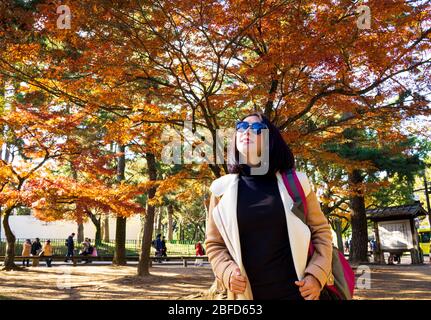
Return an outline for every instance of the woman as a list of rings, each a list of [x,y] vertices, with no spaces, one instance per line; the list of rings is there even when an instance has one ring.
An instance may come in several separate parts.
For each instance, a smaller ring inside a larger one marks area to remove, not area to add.
[[[31,241],[32,240],[28,239],[24,242],[23,246],[22,255],[24,257],[30,257],[31,251],[32,246]],[[29,259],[27,259],[23,258],[22,263],[23,266],[25,266],[29,267]]]
[[[82,248],[79,254],[83,256],[87,256],[91,254],[92,250],[91,242],[89,238],[85,238],[83,243],[82,244]],[[83,259],[84,263],[88,263],[91,262],[87,259]],[[90,251],[91,249],[91,253]]]
[[[332,250],[332,238],[330,226],[322,212],[316,196],[305,174],[296,172],[305,192],[308,211],[306,225],[290,211],[293,203],[283,182],[281,173],[294,168],[294,157],[277,128],[261,113],[253,113],[243,118],[236,126],[236,135],[229,157],[228,169],[230,173],[213,181],[210,188],[212,192],[210,202],[206,234],[206,252],[216,277],[228,291],[228,299],[263,299],[318,300],[323,286],[327,283],[332,284],[331,266]],[[307,255],[310,240],[314,244],[315,252],[308,262]],[[255,175],[255,170],[267,166],[267,174]],[[269,134],[268,144],[262,146],[263,133]],[[270,155],[268,159],[260,160],[265,151]],[[240,163],[240,157],[245,158],[247,163]]]
[[[46,265],[47,267],[51,267],[53,251],[52,245],[50,240],[46,240],[45,244],[44,244],[41,252],[40,255],[41,256],[45,257]]]

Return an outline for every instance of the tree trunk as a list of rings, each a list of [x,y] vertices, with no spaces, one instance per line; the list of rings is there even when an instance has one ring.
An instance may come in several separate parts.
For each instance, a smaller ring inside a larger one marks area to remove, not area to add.
[[[201,235],[202,235],[202,238],[201,239],[205,240],[205,227],[204,227],[200,225],[198,225],[199,230]]]
[[[171,241],[173,240],[173,210],[174,212],[173,206],[174,205],[170,204],[168,206],[168,240]]]
[[[151,243],[152,239],[155,210],[155,208],[153,205],[149,205],[150,200],[154,198],[156,193],[156,187],[152,187],[148,192],[148,200],[146,206],[146,212],[144,228],[144,232],[141,249],[137,272],[139,276],[146,276],[150,275],[149,271]],[[147,153],[146,156],[149,177],[150,181],[157,181],[157,170],[155,156],[151,153]]]
[[[77,241],[80,245],[84,240],[84,226],[82,222],[77,224]]]
[[[366,213],[363,189],[362,186],[363,178],[360,170],[353,170],[353,172],[349,174],[349,183],[351,186],[353,194],[350,199],[351,215],[352,239],[349,257],[350,262],[355,263],[364,263],[368,262],[367,247],[368,249],[368,239],[367,224]]]
[[[102,227],[101,225],[102,238],[104,242],[109,242],[110,240],[110,236],[109,221],[109,217],[107,214],[103,214],[103,217],[101,221]]]
[[[141,214],[140,217],[140,231],[138,237],[138,245],[140,249],[142,246],[142,242],[144,237],[145,221],[145,214]]]
[[[113,264],[118,265],[127,265],[126,256],[126,250],[125,246],[126,242],[126,218],[120,217],[116,217],[116,230],[115,247],[115,251],[114,255]],[[117,181],[120,182],[125,180],[125,154],[126,148],[123,144],[118,147],[118,152],[122,153],[118,156],[117,177]]]
[[[163,209],[164,208],[160,207],[158,209],[157,207],[158,214],[157,229],[157,233],[162,233],[162,219]]]
[[[115,251],[113,260],[113,264],[116,265],[127,265],[126,256],[126,246],[125,248],[126,240],[126,218],[121,217],[117,217],[116,220],[116,228],[115,247]]]
[[[15,254],[15,247],[16,239],[10,227],[9,222],[9,217],[12,212],[13,208],[13,207],[5,210],[4,214],[3,223],[3,227],[7,243],[6,250],[6,254],[4,262],[3,270],[9,271],[12,270],[20,270],[21,268],[17,266],[14,262]]]
[[[90,211],[92,210],[87,210],[87,213],[94,225],[96,229],[95,238],[95,244],[98,245],[101,243],[101,217],[97,218],[97,216]]]
[[[84,240],[84,226],[82,222],[82,217],[80,217],[77,222],[77,241],[80,245]],[[78,174],[76,169],[74,166],[72,161],[69,161],[69,163],[73,179],[76,181],[78,181]]]
[[[275,95],[277,91],[278,85],[278,79],[273,78],[271,82],[271,86],[269,92],[269,96],[268,100],[265,105],[264,113],[267,118],[268,116],[268,119],[271,119],[271,114],[273,110],[273,103]]]
[[[339,219],[335,219],[335,231],[337,239],[337,245],[338,249],[342,252],[344,252],[344,247],[342,235],[342,221]]]
[[[194,231],[192,239],[194,243],[196,241],[198,229],[197,225],[195,223],[193,224],[194,228]]]
[[[180,241],[184,241],[184,224],[182,223],[180,223]]]
[[[158,208],[155,208],[154,216],[153,229],[155,234],[157,234],[159,232],[158,227],[158,220],[159,216],[158,212]]]
[[[10,156],[9,145],[10,144],[6,143],[5,146],[4,161],[7,163],[9,163],[10,159],[9,160]]]

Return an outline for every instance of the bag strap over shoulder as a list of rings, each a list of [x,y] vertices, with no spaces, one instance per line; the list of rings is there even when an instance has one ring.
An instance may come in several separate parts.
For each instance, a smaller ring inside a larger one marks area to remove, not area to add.
[[[282,174],[283,181],[290,196],[294,202],[291,210],[304,224],[308,224],[306,219],[308,211],[304,189],[300,181],[294,168],[287,171]],[[312,242],[310,242],[308,252],[308,257],[311,258],[314,252],[314,246]]]
[[[283,173],[282,178],[287,190],[294,203],[292,209],[292,210],[298,218],[305,223],[308,212],[305,193],[301,183],[294,168]]]

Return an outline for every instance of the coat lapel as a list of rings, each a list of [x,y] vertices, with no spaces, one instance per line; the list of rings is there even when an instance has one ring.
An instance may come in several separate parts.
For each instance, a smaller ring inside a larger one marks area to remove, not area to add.
[[[225,185],[225,191],[221,199],[214,208],[213,213],[213,218],[231,256],[240,269],[242,274],[248,278],[244,267],[242,261],[237,215],[238,175],[232,175],[232,178],[224,181]],[[250,284],[248,281],[244,294],[229,294],[236,300],[252,300],[253,298]]]

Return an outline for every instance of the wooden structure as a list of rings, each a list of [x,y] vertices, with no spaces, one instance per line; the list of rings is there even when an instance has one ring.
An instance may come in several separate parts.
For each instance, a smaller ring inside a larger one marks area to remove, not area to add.
[[[385,263],[384,256],[384,252],[389,252],[390,254],[401,255],[405,252],[409,252],[411,256],[411,264],[419,264],[423,262],[423,257],[419,245],[419,240],[416,222],[416,218],[426,216],[428,212],[422,207],[421,202],[417,201],[412,204],[408,205],[397,206],[371,209],[366,210],[367,218],[373,222],[377,248],[373,253],[375,262],[380,263]]]
[[[209,261],[207,256],[174,256],[162,257],[150,256],[150,266],[153,266],[153,261],[158,263],[158,260],[162,260],[162,262],[168,261],[173,262],[177,262],[183,265],[183,267],[188,267],[191,261],[198,259],[205,261]],[[73,266],[76,266],[86,261],[84,260],[93,261],[97,261],[112,262],[114,256],[96,256],[98,257],[90,256],[83,256],[80,255],[67,258],[71,261]],[[34,259],[39,261],[44,262],[47,257],[41,256],[33,256],[27,257],[19,256],[14,257],[15,262],[29,259],[31,263]],[[126,256],[126,262],[139,262],[139,255],[134,256]],[[65,260],[65,256],[60,256],[57,255],[49,257],[53,260],[51,261],[64,262]],[[0,261],[4,261],[5,256],[0,256]],[[21,264],[16,264],[19,266]]]

